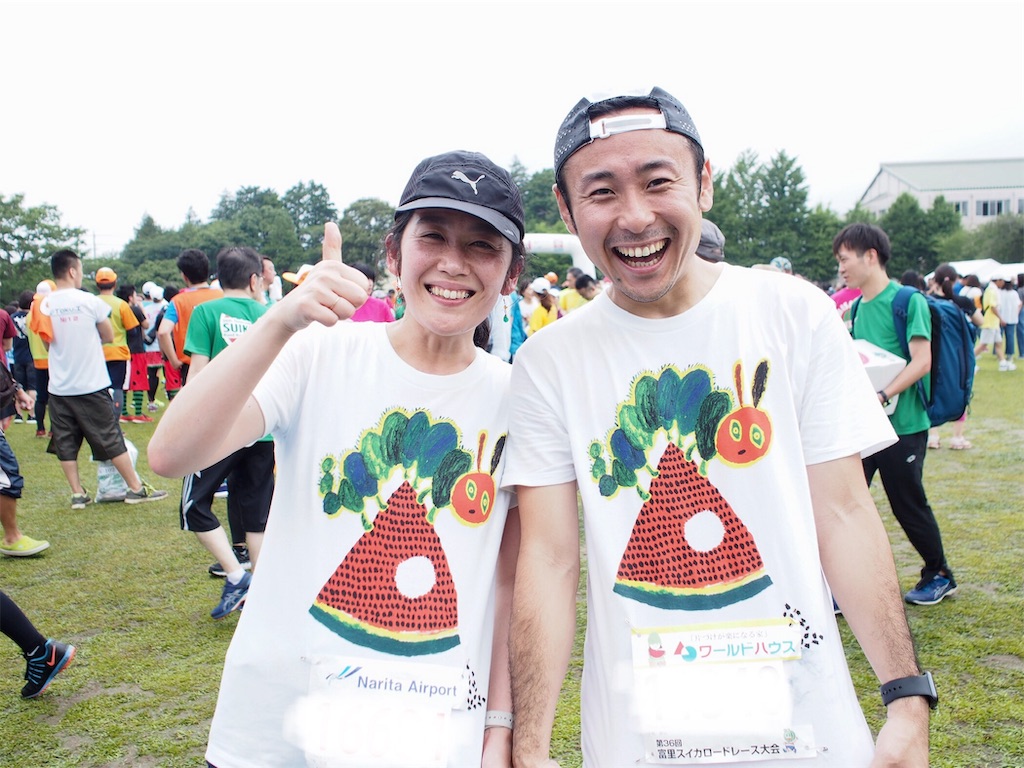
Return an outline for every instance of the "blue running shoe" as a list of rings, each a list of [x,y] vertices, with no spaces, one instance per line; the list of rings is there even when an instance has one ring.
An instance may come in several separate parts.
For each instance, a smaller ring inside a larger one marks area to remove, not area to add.
[[[953,579],[937,574],[930,579],[919,582],[916,587],[905,594],[904,598],[907,603],[919,605],[935,605],[948,596],[954,594],[957,590],[957,586]]]
[[[21,692],[21,696],[27,699],[37,697],[45,691],[56,676],[71,663],[76,651],[74,645],[66,645],[49,638],[37,656],[32,657],[24,655],[27,662],[27,668],[25,674],[26,683]]]
[[[238,584],[231,584],[229,581],[225,581],[220,602],[211,612],[211,618],[216,619],[222,619],[235,610],[240,610],[247,596],[251,580],[251,574],[246,572]]]

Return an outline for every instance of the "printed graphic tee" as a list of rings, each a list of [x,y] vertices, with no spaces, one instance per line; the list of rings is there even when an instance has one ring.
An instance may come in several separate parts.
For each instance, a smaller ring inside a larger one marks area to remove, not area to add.
[[[295,765],[338,766],[438,766],[454,768],[480,764],[494,618],[495,565],[510,499],[499,490],[507,423],[508,365],[480,350],[470,367],[455,375],[427,375],[403,363],[389,344],[384,323],[342,323],[330,329],[316,325],[294,336],[253,393],[277,446],[277,484],[257,571],[227,657],[206,759],[219,768]]]
[[[628,314],[603,294],[522,345],[513,367],[511,426],[506,485],[542,486],[577,481],[583,505],[588,579],[588,617],[581,700],[584,765],[601,766],[805,764],[803,758],[816,757],[815,765],[851,766],[868,764],[873,744],[851,682],[819,557],[806,466],[854,455],[867,455],[896,440],[833,302],[824,292],[792,276],[726,265],[708,296],[682,315],[656,321]]]
[[[97,296],[78,289],[54,290],[42,299],[39,306],[40,313],[49,319],[52,335],[49,351],[49,393],[60,396],[73,396],[93,393],[111,386],[110,376],[107,371],[102,344],[96,324],[110,316],[110,307]]]

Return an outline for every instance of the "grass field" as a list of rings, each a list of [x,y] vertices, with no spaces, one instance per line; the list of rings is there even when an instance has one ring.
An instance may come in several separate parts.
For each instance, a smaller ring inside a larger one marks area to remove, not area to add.
[[[0,637],[0,766],[199,766],[215,702],[223,657],[236,623],[235,615],[218,623],[208,618],[223,583],[206,575],[210,559],[191,535],[178,530],[177,499],[181,482],[155,478],[146,465],[145,448],[153,426],[125,424],[126,433],[140,449],[139,470],[146,479],[171,493],[169,500],[142,505],[97,504],[79,512],[69,510],[69,493],[55,457],[47,455],[31,424],[12,424],[7,435],[20,461],[27,485],[18,516],[25,534],[51,541],[51,549],[37,558],[0,558],[0,586],[18,602],[43,633],[79,646],[75,661],[40,699],[25,702],[18,697],[25,665],[14,643]],[[932,765],[956,768],[967,766],[1024,766],[1024,364],[1017,372],[997,373],[994,358],[984,357],[967,432],[975,447],[970,451],[930,450],[926,466],[926,487],[943,531],[947,552],[961,586],[957,595],[932,608],[910,607],[909,614],[923,667],[934,672],[943,702],[932,720]],[[559,707],[554,753],[564,767],[579,766],[578,715],[582,631]],[[872,673],[841,619],[852,674],[870,724],[877,729],[884,715]],[[920,563],[891,516],[883,493],[872,490],[890,534],[903,587],[913,586]],[[80,461],[87,487],[95,489],[95,464]],[[582,628],[585,609],[582,593],[578,612]]]

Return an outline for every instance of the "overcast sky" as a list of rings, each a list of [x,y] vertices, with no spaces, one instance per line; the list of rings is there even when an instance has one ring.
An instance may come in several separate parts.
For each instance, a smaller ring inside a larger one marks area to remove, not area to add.
[[[25,194],[27,205],[56,204],[66,224],[88,229],[83,247],[101,254],[121,249],[147,212],[164,228],[180,227],[191,207],[204,222],[222,194],[252,184],[282,193],[301,180],[325,185],[340,212],[359,197],[378,197],[394,204],[415,164],[425,156],[457,148],[480,150],[505,166],[517,157],[531,173],[552,166],[553,135],[569,109],[587,93],[659,85],[678,97],[692,113],[714,169],[729,167],[746,148],[767,160],[782,150],[795,157],[806,175],[810,199],[843,214],[858,201],[883,162],[1024,157],[1024,2],[743,3],[647,2],[299,3],[203,2],[59,3],[38,1],[0,4],[3,39],[3,116],[0,120],[0,195]]]

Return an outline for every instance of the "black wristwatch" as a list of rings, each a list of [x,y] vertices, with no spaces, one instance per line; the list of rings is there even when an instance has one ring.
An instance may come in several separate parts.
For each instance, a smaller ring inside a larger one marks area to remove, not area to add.
[[[901,678],[893,680],[881,686],[880,691],[883,702],[886,706],[898,699],[911,696],[922,696],[926,698],[931,709],[936,709],[938,704],[938,696],[934,681],[930,672],[926,672],[922,675]]]

